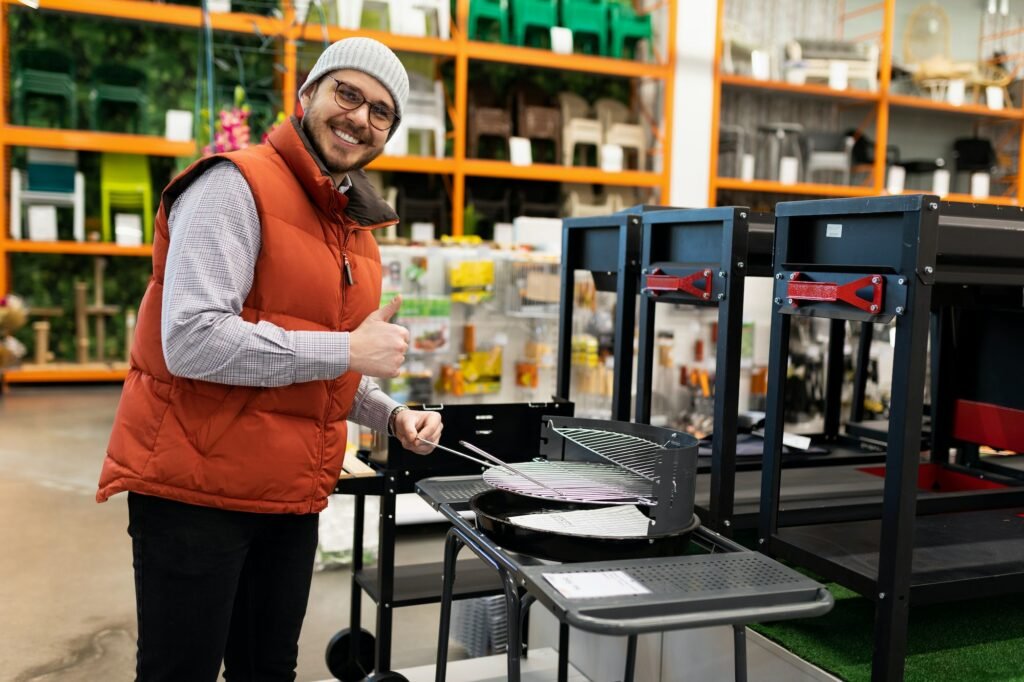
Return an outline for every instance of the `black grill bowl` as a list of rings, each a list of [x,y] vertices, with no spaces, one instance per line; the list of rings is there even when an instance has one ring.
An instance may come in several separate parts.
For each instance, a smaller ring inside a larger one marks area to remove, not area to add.
[[[499,490],[492,490],[474,495],[469,504],[475,515],[477,527],[501,547],[511,551],[560,562],[572,562],[671,556],[685,553],[691,533],[700,526],[699,518],[693,514],[690,524],[677,532],[659,536],[636,538],[624,538],[580,535],[543,531],[521,527],[509,521],[509,517],[533,513],[560,512],[597,508],[601,506],[532,498]]]

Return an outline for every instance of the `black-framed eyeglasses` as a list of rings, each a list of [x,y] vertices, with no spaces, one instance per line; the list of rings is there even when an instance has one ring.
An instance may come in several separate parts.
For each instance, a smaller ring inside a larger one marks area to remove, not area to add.
[[[335,100],[339,107],[347,111],[354,111],[366,103],[369,113],[368,120],[373,127],[381,131],[389,131],[400,119],[396,112],[385,105],[368,101],[359,89],[343,81],[330,77],[336,83]]]

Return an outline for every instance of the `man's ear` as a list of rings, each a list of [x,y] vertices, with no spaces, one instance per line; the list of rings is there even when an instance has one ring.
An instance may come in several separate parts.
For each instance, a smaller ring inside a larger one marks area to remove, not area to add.
[[[300,95],[300,101],[303,111],[308,110],[310,102],[314,98],[320,84],[320,80],[318,80],[308,89]]]

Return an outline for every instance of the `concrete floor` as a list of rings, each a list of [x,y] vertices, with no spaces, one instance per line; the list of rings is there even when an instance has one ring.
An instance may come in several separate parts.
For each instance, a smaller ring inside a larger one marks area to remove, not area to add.
[[[130,540],[127,531],[126,495],[118,495],[102,505],[94,501],[96,484],[120,391],[120,386],[33,388],[17,386],[0,399],[0,549],[0,680],[19,682],[120,682],[134,679],[136,626]],[[323,651],[332,634],[347,625],[351,575],[345,569],[316,573],[301,640],[297,680],[304,682],[329,678]],[[399,668],[433,663],[436,647],[437,605],[404,607],[396,619],[392,666]],[[403,535],[397,548],[398,563],[440,559],[444,528],[421,528]],[[364,597],[364,627],[373,629],[373,603]]]

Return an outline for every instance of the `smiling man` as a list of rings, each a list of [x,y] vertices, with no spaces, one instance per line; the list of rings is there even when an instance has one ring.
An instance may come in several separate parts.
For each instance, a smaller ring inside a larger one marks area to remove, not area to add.
[[[321,55],[299,92],[304,114],[275,129],[265,145],[201,159],[167,185],[156,221],[152,278],[141,304],[131,362],[99,481],[98,502],[127,490],[136,585],[138,629],[137,680],[216,680],[222,663],[228,680],[294,680],[299,635],[307,603],[317,540],[317,520],[338,478],[347,441],[346,419],[394,435],[411,451],[426,455],[443,427],[438,413],[407,410],[382,392],[369,377],[396,377],[408,348],[408,331],[389,322],[401,303],[397,298],[381,308],[381,263],[371,229],[396,223],[398,217],[376,194],[361,169],[380,154],[399,123],[409,87],[405,69],[392,50],[372,39],[352,38],[331,45]]]

